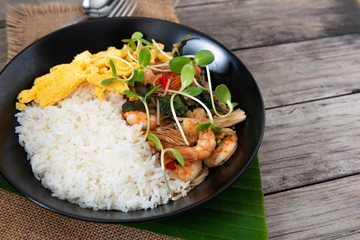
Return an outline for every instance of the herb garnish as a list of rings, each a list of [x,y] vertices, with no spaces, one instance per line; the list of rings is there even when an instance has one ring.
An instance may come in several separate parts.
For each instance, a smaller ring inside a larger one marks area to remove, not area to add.
[[[208,50],[199,50],[195,55],[193,61],[188,57],[183,56],[174,58],[170,61],[169,66],[171,70],[176,73],[180,73],[181,87],[179,91],[167,90],[171,93],[174,93],[170,100],[170,104],[173,115],[175,121],[186,144],[189,145],[189,144],[178,120],[174,108],[173,101],[176,94],[180,94],[193,100],[197,102],[204,108],[207,113],[209,117],[209,123],[205,123],[199,124],[196,128],[197,130],[202,131],[208,129],[210,126],[213,131],[218,131],[222,128],[215,126],[215,125],[210,111],[205,104],[195,97],[201,93],[202,93],[202,89],[199,87],[195,87],[187,89],[186,88],[191,85],[194,81],[195,76],[195,72],[194,65],[207,65],[213,62],[214,56],[212,52]]]
[[[103,80],[101,83],[101,85],[104,85],[109,83],[115,80],[123,81],[127,81],[131,80],[134,76],[134,69],[132,65],[127,61],[121,58],[115,56],[111,56],[105,55],[106,56],[114,58],[124,62],[130,66],[132,70],[132,72],[129,78],[124,79],[120,79],[117,75],[117,72],[116,67],[114,61],[110,58],[109,60],[110,66],[112,73],[113,77],[108,79]]]
[[[134,86],[134,82],[142,82],[144,78],[144,74],[143,69],[150,63],[151,59],[151,54],[148,48],[142,48],[139,55],[139,66],[140,68],[133,71],[132,76],[127,79],[121,79],[117,77],[117,73],[115,65],[112,59],[111,58],[109,59],[110,65],[112,71],[113,77],[102,81],[101,84],[104,85],[115,80],[125,81],[129,81],[128,82],[129,85]]]
[[[136,50],[138,53],[138,47],[140,46],[140,42],[141,42],[149,46],[152,46],[152,44],[148,41],[144,39],[143,38],[143,34],[140,32],[134,32],[131,37],[131,39],[123,39],[122,42],[127,43],[127,45],[131,47],[133,50],[134,51]]]
[[[211,106],[215,114],[220,117],[225,117],[229,115],[237,104],[231,102],[231,94],[227,86],[223,84],[219,85],[215,90],[215,95],[218,100],[224,103],[228,106],[229,111],[223,115],[217,112],[220,108],[216,101],[214,100],[211,83],[209,66],[214,60],[214,56],[212,52],[208,50],[200,50],[193,56],[179,56],[172,58],[168,64],[172,72],[180,74],[181,86],[178,91],[168,89],[167,91],[172,94],[169,101],[171,113],[186,144],[189,145],[183,130],[177,117],[178,114],[175,108],[179,109],[178,104],[174,104],[175,96],[180,95],[192,99],[201,105],[205,110],[209,117],[209,122],[200,124],[196,126],[197,130],[202,131],[210,128],[215,131],[218,131],[222,128],[215,126],[212,115],[209,109],[209,102],[211,102]],[[135,82],[142,82],[144,78],[144,74],[143,69],[148,66],[151,60],[151,55],[150,50],[145,47],[139,50],[141,44],[151,45],[151,43],[143,39],[143,34],[139,32],[132,33],[131,39],[124,39],[122,41],[128,44],[127,48],[129,56],[135,61],[139,63],[139,69],[133,70],[132,75],[127,79],[129,84],[134,86]],[[207,76],[209,87],[209,91],[207,92],[203,91],[202,87],[196,82],[194,66],[201,65],[206,67]],[[148,125],[145,139],[149,132],[150,119],[148,107],[145,99],[150,95],[149,92],[144,96],[141,96],[128,90],[124,91],[124,92],[131,96],[138,97],[143,103],[148,116]],[[103,81],[102,84],[106,84],[114,80],[122,80],[117,77],[116,72],[115,65],[110,58],[110,66],[114,77]],[[138,61],[129,53],[129,46],[138,54]],[[139,108],[138,103],[129,104],[128,109]],[[171,58],[162,51],[156,42],[152,40],[154,44],[166,57]],[[181,49],[185,44],[188,36],[187,35],[180,44]],[[166,98],[158,98],[159,104],[167,101]],[[194,81],[198,87],[194,87],[188,88]],[[162,85],[158,85],[152,90],[150,92],[153,92]],[[161,111],[165,113],[165,108],[160,106]],[[203,98],[204,103],[199,99]],[[183,107],[182,113],[186,108]],[[200,98],[196,98],[199,94]]]
[[[182,156],[176,149],[170,148],[163,149],[161,142],[157,136],[151,133],[149,133],[147,137],[150,142],[151,140],[154,144],[155,148],[161,151],[160,159],[161,163],[161,167],[163,174],[164,180],[166,184],[168,190],[171,195],[173,194],[173,193],[168,183],[165,171],[164,157],[166,152],[168,151],[172,153],[181,166],[185,166],[185,162]]]
[[[130,96],[138,98],[143,102],[146,111],[147,117],[147,129],[145,135],[143,139],[136,144],[139,144],[145,142],[149,133],[150,129],[150,115],[149,110],[146,99],[159,88],[162,86],[160,85],[158,85],[155,87],[147,93],[144,97],[139,95],[139,94],[133,92],[129,90],[125,90],[124,93]]]

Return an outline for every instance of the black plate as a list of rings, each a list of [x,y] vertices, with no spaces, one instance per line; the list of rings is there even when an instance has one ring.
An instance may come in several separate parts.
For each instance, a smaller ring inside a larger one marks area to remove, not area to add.
[[[261,142],[264,130],[264,107],[261,95],[257,85],[249,71],[238,58],[221,44],[203,33],[182,25],[159,20],[143,18],[118,18],[116,19],[107,19],[95,20],[71,26],[57,31],[35,42],[14,58],[3,70],[0,75],[0,127],[1,131],[0,144],[1,157],[0,162],[0,170],[3,175],[12,185],[16,189],[29,199],[49,210],[71,217],[86,220],[100,222],[135,223],[161,219],[179,214],[197,207],[221,193],[239,178],[250,164],[256,155]],[[211,169],[210,174],[203,183],[194,189],[185,197],[177,201],[152,209],[125,213],[117,211],[96,211],[81,208],[74,204],[51,197],[51,193],[40,184],[33,175],[24,150],[18,143],[14,128],[17,124],[14,114],[16,113],[15,104],[17,95],[20,91],[31,87],[35,78],[48,72],[50,68],[58,64],[71,62],[75,55],[88,49],[92,54],[107,49],[108,46],[122,47],[121,39],[128,38],[136,31],[144,33],[146,39],[152,39],[165,44],[167,50],[171,50],[172,44],[179,42],[187,35],[191,33],[191,38],[185,46],[183,54],[193,54],[202,49],[211,50],[215,56],[215,61],[210,65],[214,86],[224,82],[232,92],[233,99],[247,113],[247,120],[237,125],[236,129],[239,137],[239,147],[231,159],[222,166]]]

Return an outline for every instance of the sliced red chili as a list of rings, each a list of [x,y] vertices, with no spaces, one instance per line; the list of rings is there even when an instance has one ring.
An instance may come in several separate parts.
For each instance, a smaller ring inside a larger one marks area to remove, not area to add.
[[[159,81],[163,88],[165,89],[167,84],[168,80],[164,74],[162,72],[160,79],[159,77]]]
[[[176,78],[180,75],[178,74],[173,72],[171,73],[170,73],[166,75],[166,79]]]
[[[167,163],[166,162],[165,167],[166,169],[175,170],[176,168],[175,162],[173,161],[171,161]]]

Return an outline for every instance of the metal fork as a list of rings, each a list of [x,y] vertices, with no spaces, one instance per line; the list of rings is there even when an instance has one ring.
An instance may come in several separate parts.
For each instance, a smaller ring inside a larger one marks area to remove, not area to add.
[[[81,22],[88,20],[97,18],[114,17],[122,17],[131,16],[138,4],[138,2],[133,0],[107,0],[106,4],[105,2],[101,3],[101,1],[97,0],[93,0],[93,2],[90,0],[83,0],[83,10],[84,14],[81,16],[61,26],[61,28],[75,24]],[[100,4],[102,5],[99,7],[93,7],[95,6]]]
[[[129,0],[131,1],[125,0],[120,0],[113,10],[108,16],[109,17],[116,17],[123,16],[121,17],[127,16],[131,16],[133,13],[138,4],[138,2],[134,2],[134,0]]]

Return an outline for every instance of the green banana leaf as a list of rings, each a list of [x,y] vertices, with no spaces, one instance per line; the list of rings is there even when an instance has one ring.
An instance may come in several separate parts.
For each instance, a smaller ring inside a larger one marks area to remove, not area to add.
[[[22,195],[19,193],[6,181],[0,173],[0,188],[6,190],[10,192],[17,193],[15,194]]]
[[[217,197],[198,208],[185,214],[168,219],[154,222],[128,225],[129,226],[183,239],[213,239],[264,240],[268,239],[268,235],[263,202],[263,197],[258,158],[256,158],[239,180],[223,193]],[[0,188],[19,194],[15,189],[10,186],[4,178],[0,175]]]
[[[186,239],[215,239],[258,240],[268,239],[268,235],[263,202],[263,197],[258,158],[256,158],[240,179],[227,190],[214,199],[208,202],[202,206],[188,213],[172,218],[155,222],[132,225],[126,225],[133,227],[147,230],[175,237]]]

